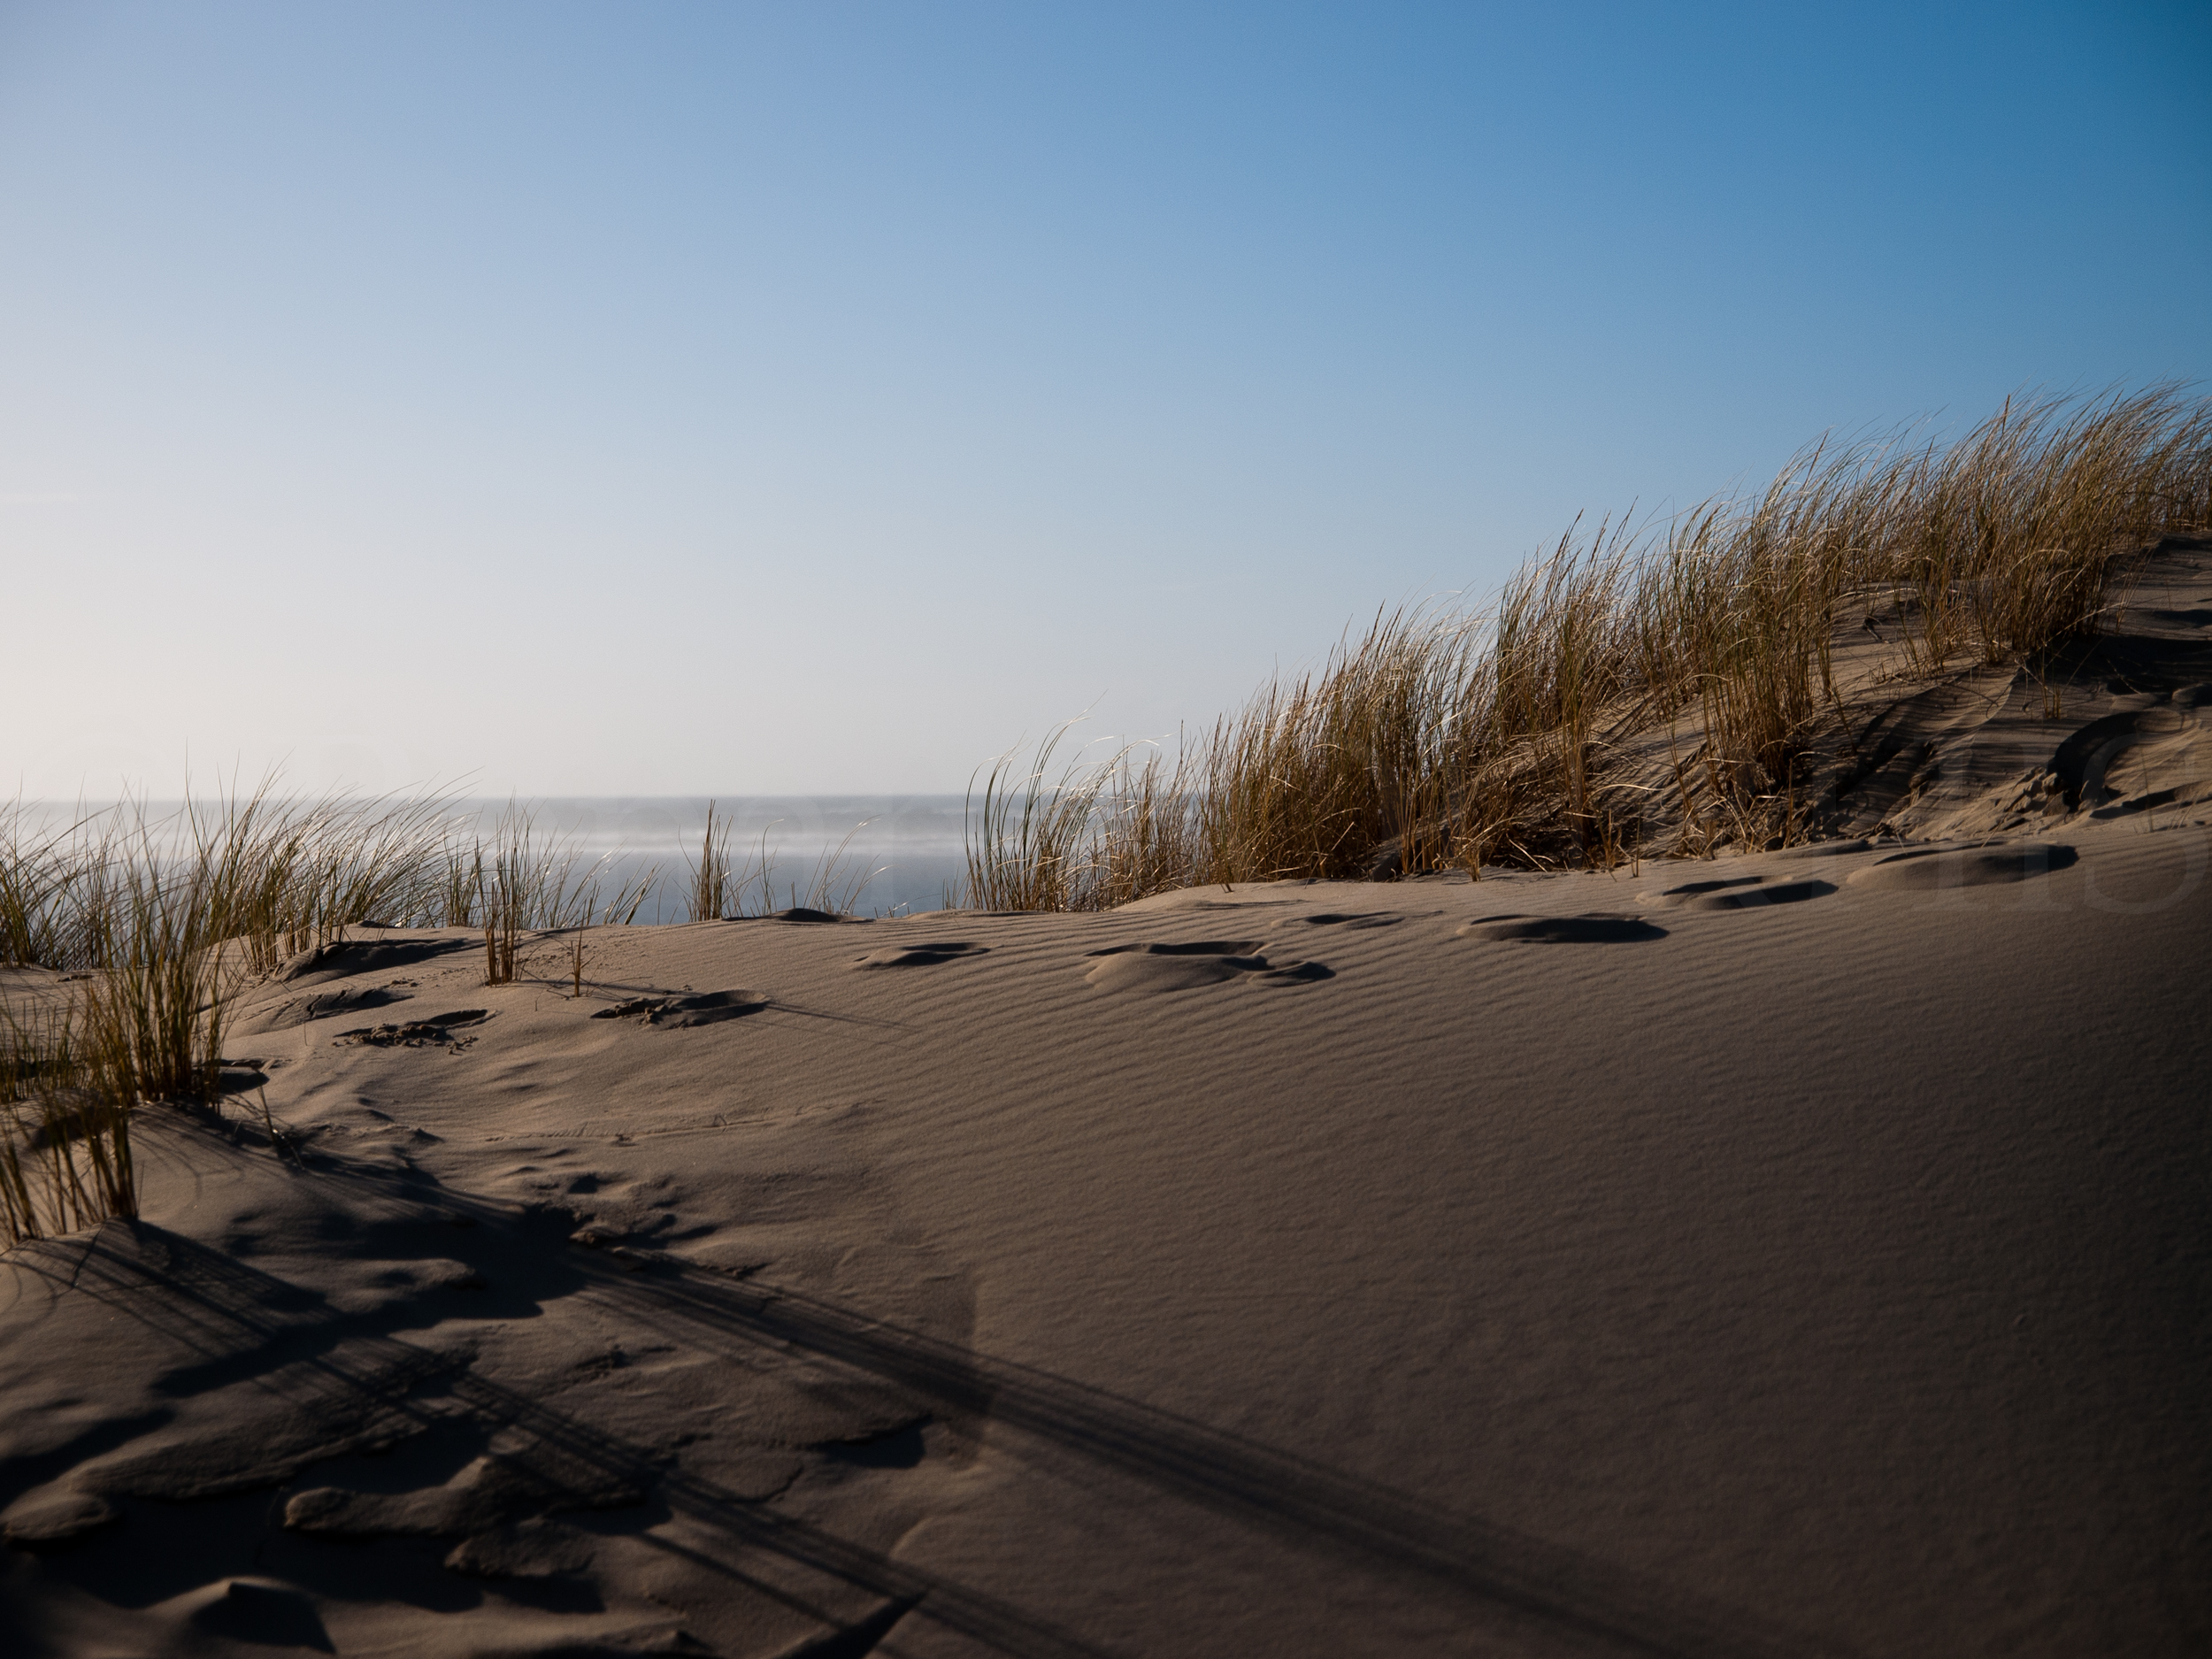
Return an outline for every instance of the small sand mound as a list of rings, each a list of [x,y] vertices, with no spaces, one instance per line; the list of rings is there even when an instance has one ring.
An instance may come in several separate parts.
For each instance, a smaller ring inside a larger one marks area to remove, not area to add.
[[[1156,956],[1141,950],[1108,956],[1086,972],[1085,981],[1097,989],[1116,991],[1168,992],[1232,980],[1247,970],[1265,967],[1264,958],[1212,955]]]
[[[2062,844],[2034,842],[1991,848],[1924,849],[1895,855],[1852,873],[1847,879],[1852,886],[1878,890],[1924,891],[2013,883],[2069,867],[2078,860],[2074,848]]]
[[[1703,911],[1735,911],[1801,902],[1832,895],[1839,890],[1833,883],[1816,879],[1770,885],[1714,884],[1727,887],[1729,890],[1707,892],[1685,897],[1678,902],[1683,909]]]
[[[435,938],[332,942],[308,951],[287,962],[275,974],[278,980],[298,987],[372,972],[386,972],[415,965],[448,954],[473,948],[474,941],[465,938],[439,937]]]
[[[1086,982],[1098,989],[1159,992],[1179,990],[1247,977],[1256,983],[1279,986],[1311,983],[1334,977],[1332,970],[1318,962],[1271,963],[1256,941],[1150,942],[1111,947],[1088,953],[1099,961],[1086,974]]]
[[[932,966],[955,961],[970,959],[987,953],[987,948],[969,941],[935,941],[876,951],[857,959],[853,965],[859,969],[873,969]]]
[[[31,1552],[62,1548],[119,1518],[119,1512],[101,1495],[66,1488],[39,1490],[9,1508],[0,1526],[0,1536],[15,1548]]]

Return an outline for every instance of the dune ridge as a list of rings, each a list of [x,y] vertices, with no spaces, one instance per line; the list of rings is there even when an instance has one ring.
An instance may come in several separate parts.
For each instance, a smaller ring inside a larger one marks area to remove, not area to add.
[[[0,1634],[9,1655],[951,1655],[2192,1654],[2212,1643],[2212,1324],[2207,1077],[2212,1074],[2212,540],[2171,534],[2072,592],[2072,623],[2030,651],[1931,654],[1932,588],[1821,618],[1832,701],[1763,797],[1726,781],[1709,702],[1693,787],[1675,709],[1627,700],[1571,755],[1555,719],[1462,797],[1414,793],[1364,820],[1326,780],[1284,831],[1193,851],[1210,820],[1153,771],[993,781],[976,849],[979,908],[872,920],[841,913],[828,879],[782,910],[707,832],[686,926],[641,926],[512,818],[486,859],[464,864],[429,803],[233,802],[165,865],[144,840],[80,864],[9,840],[0,866],[5,1219],[0,1303]]]
[[[280,1144],[251,1109],[142,1124],[142,1214],[0,1257],[5,1609],[30,1653],[255,1651],[280,1640],[358,1653],[1947,1652],[2010,1641],[2031,1652],[2185,1651],[2205,1627],[2203,1225],[2207,841],[2201,824],[2094,819],[2090,808],[2039,838],[1754,854],[1621,871],[1180,889],[1102,914],[945,915],[824,928],[757,920],[610,931],[580,999],[544,946],[513,984],[485,986],[479,939],[465,930],[367,930],[244,996],[233,1028]],[[348,1042],[350,1002],[301,1019],[301,979],[324,998],[381,991],[389,1024],[484,1010],[439,1042]],[[746,1017],[687,1026],[634,1008],[743,990]],[[1720,909],[1680,902],[1815,886],[1823,892]],[[1192,978],[1102,977],[1112,964],[1207,967]],[[12,1000],[58,994],[54,974],[10,970]]]

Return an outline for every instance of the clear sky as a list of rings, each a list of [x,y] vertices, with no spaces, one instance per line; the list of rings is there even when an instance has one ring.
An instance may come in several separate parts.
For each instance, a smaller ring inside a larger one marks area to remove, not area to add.
[[[1582,511],[1660,511],[1764,475],[1822,430],[1980,417],[2022,387],[2080,389],[2212,376],[2212,18],[2203,4],[1684,6],[871,4],[0,5],[0,792],[98,796],[282,761],[302,787],[472,779],[488,794],[957,790],[979,759],[1089,707],[1094,732],[1159,734],[1235,703],[1275,667],[1310,662],[1378,604],[1457,591],[1475,602]]]

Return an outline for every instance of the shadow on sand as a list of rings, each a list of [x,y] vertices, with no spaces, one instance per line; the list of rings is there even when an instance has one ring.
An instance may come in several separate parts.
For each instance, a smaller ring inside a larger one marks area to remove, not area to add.
[[[737,1281],[666,1256],[628,1274],[569,1250],[554,1276],[698,1350],[764,1345],[826,1365],[854,1368],[912,1394],[950,1421],[989,1419],[1306,1548],[1334,1554],[1469,1602],[1468,1614],[1575,1650],[1734,1659],[1842,1653],[1842,1648],[1551,1543],[1424,1502],[1385,1486],[1076,1381],[887,1324],[847,1305],[755,1279]],[[647,1450],[333,1310],[294,1285],[150,1224],[110,1223],[78,1248],[18,1253],[16,1264],[163,1330],[210,1365],[232,1375],[248,1353],[270,1366],[312,1364],[320,1387],[365,1397],[357,1405],[450,1425],[457,1409],[487,1430],[521,1431],[545,1489],[625,1486],[649,1494],[648,1508],[705,1523],[729,1542],[885,1600],[864,1624],[924,1618],[1002,1653],[1071,1659],[1104,1651],[1022,1609],[859,1545],[667,1463]],[[792,1589],[787,1570],[757,1577],[643,1532],[638,1535],[858,1638],[861,1629]],[[442,1190],[438,1201],[501,1229],[516,1227],[516,1211]]]

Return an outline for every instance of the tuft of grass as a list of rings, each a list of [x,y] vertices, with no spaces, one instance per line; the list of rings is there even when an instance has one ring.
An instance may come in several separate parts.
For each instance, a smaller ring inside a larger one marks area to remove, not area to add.
[[[134,1111],[163,1103],[212,1110],[219,1100],[221,1052],[230,1004],[246,982],[360,924],[482,926],[491,980],[515,978],[523,935],[536,929],[572,932],[571,979],[580,992],[588,927],[633,924],[659,881],[657,867],[623,882],[603,902],[606,860],[582,868],[568,841],[538,835],[530,811],[511,803],[488,842],[452,819],[448,799],[434,795],[371,801],[282,798],[268,780],[250,794],[234,789],[158,818],[140,800],[51,825],[19,803],[0,808],[0,955],[10,962],[70,972],[68,997],[0,1013],[0,1222],[15,1242],[136,1210],[129,1124]]]
[[[1099,909],[1087,879],[1100,857],[1095,813],[1114,777],[1110,765],[1081,772],[1071,762],[1055,778],[1051,772],[1053,757],[1071,727],[1065,724],[1043,738],[1029,772],[1016,779],[1012,752],[994,762],[979,804],[972,784],[965,803],[967,902],[989,910],[1048,910]]]
[[[477,884],[472,903],[484,939],[487,960],[486,985],[511,984],[516,978],[518,948],[521,933],[542,910],[545,887],[549,874],[550,853],[534,844],[534,825],[532,813],[511,801],[494,833],[488,864],[480,846],[472,862]]]
[[[526,933],[568,933],[571,979],[580,995],[586,931],[594,925],[630,925],[658,882],[657,866],[623,884],[603,907],[600,897],[609,860],[603,858],[581,868],[571,836],[540,837],[533,810],[511,801],[502,814],[490,843],[488,862],[482,843],[473,846],[467,864],[474,881],[467,911],[485,937],[488,985],[512,983],[521,972],[520,946]],[[457,867],[454,854],[446,854],[447,869]]]
[[[717,803],[710,802],[702,840],[700,859],[695,865],[686,859],[689,872],[686,920],[691,922],[736,918],[763,914],[773,908],[773,857],[768,848],[768,836],[775,822],[764,826],[757,849],[741,868],[733,864],[728,848],[733,827],[727,818],[717,819]],[[749,895],[757,885],[760,892],[757,904]]]
[[[726,818],[717,821],[717,803],[710,800],[698,863],[689,866],[690,877],[687,890],[687,921],[719,920],[726,916],[735,895],[728,845],[732,827]]]
[[[111,1217],[133,1217],[137,1212],[135,1171],[130,1146],[128,1080],[118,1055],[88,1032],[75,1004],[35,1011],[27,1021],[0,1016],[0,1225],[10,1245],[81,1228]]]
[[[850,853],[852,841],[875,819],[864,818],[846,833],[835,849],[828,849],[818,857],[803,894],[795,882],[788,892],[793,905],[834,915],[855,913],[865,891],[882,869],[871,869]],[[770,891],[770,876],[764,858],[761,878],[764,893]]]
[[[581,998],[591,930],[595,926],[630,926],[658,881],[658,866],[618,885],[613,895],[602,906],[601,896],[606,863],[603,859],[572,887],[565,885],[565,895],[553,911],[552,928],[566,934],[565,954],[573,998]]]
[[[1908,676],[1943,676],[1962,659],[2037,664],[2097,623],[2127,557],[2162,535],[2212,524],[2212,403],[2170,385],[2081,400],[2021,398],[1949,444],[1911,435],[1809,445],[1755,495],[1718,497],[1640,533],[1613,520],[1569,533],[1507,583],[1491,610],[1473,615],[1428,607],[1383,612],[1312,672],[1275,679],[1168,760],[1121,749],[1100,761],[1051,766],[1067,727],[1050,734],[1026,771],[1002,756],[969,797],[967,902],[993,910],[1093,910],[1173,886],[1304,878],[1380,877],[1493,863],[1609,869],[1650,845],[1648,814],[1676,818],[1675,851],[1701,856],[1724,841],[1756,846],[1804,836],[1803,780],[1824,733],[1847,735],[1833,656],[1839,626],[1862,617],[1893,644]],[[1631,733],[1673,733],[1673,800],[1637,795],[1613,773]]]
[[[764,826],[755,850],[741,868],[733,864],[727,849],[732,828],[726,819],[717,821],[715,803],[710,802],[698,864],[689,865],[687,920],[733,919],[768,914],[776,909],[775,859],[768,838],[781,819]],[[803,893],[795,880],[786,889],[787,903],[838,914],[851,911],[878,872],[857,868],[849,852],[851,841],[873,819],[864,819],[847,833],[837,847],[818,858]]]
[[[409,923],[427,927],[474,928],[480,925],[480,901],[487,885],[480,841],[473,840],[465,847],[456,839],[442,842],[434,865],[415,906],[408,913]]]
[[[0,961],[41,965],[58,965],[85,955],[76,933],[82,924],[86,883],[91,877],[95,863],[85,846],[89,823],[81,811],[74,823],[44,829],[32,820],[20,801],[0,806]]]

